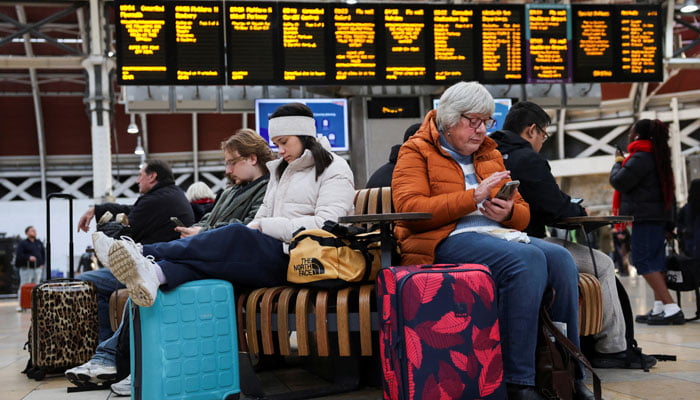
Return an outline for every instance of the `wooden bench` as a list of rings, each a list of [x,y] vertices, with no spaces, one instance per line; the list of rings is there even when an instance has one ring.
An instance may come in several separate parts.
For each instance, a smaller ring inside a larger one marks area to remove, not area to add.
[[[337,355],[342,356],[360,355],[369,356],[376,354],[377,330],[375,287],[373,283],[336,290],[329,290],[291,286],[257,289],[238,296],[238,320],[240,348],[251,353],[269,355],[277,354],[285,356],[291,355],[290,331],[296,331],[297,347],[296,355],[326,357],[336,353],[330,349],[337,345]],[[579,330],[581,335],[590,335],[600,332],[602,324],[602,307],[599,282],[591,274],[579,274]],[[355,215],[380,214],[394,213],[390,187],[357,190],[355,197]],[[382,266],[397,265],[390,262],[386,249],[391,247],[393,240],[383,237],[383,249]],[[350,339],[354,333],[359,334],[359,346]],[[344,218],[349,221],[361,218]],[[388,220],[396,220],[395,215]],[[333,343],[329,333],[335,338]]]

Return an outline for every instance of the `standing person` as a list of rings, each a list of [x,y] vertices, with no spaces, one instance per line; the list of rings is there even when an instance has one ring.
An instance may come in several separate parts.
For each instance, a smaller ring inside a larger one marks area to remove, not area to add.
[[[578,347],[578,273],[571,255],[562,247],[518,232],[528,225],[530,208],[517,192],[507,201],[494,196],[510,177],[494,141],[486,136],[486,130],[496,123],[491,117],[495,107],[493,99],[485,87],[475,82],[460,82],[448,88],[441,97],[438,108],[429,112],[419,130],[401,147],[392,182],[393,199],[397,212],[432,212],[432,219],[424,221],[402,221],[397,223],[395,234],[399,242],[403,264],[479,263],[489,266],[498,292],[498,311],[503,357],[504,378],[510,400],[531,399],[544,399],[535,386],[535,352],[537,343],[538,313],[545,289],[548,285],[556,291],[556,299],[551,309],[552,319],[566,324],[567,337]],[[593,395],[583,382],[583,375],[580,369],[575,384],[575,399],[592,399]]]
[[[680,251],[688,257],[698,260],[700,260],[700,179],[696,179],[691,182],[687,203],[682,207],[678,214],[677,221],[677,236],[679,240]]]
[[[40,283],[43,276],[45,261],[45,249],[43,243],[37,239],[37,234],[36,229],[32,226],[28,226],[25,230],[26,239],[19,242],[16,248],[15,261],[15,265],[19,272],[20,282],[18,292],[18,302],[20,301],[21,291],[21,286],[27,283]],[[17,307],[17,311],[22,311],[21,307]]]
[[[171,169],[167,163],[161,160],[154,159],[145,161],[138,174],[137,181],[141,195],[132,206],[113,203],[105,203],[91,207],[80,217],[78,229],[87,232],[93,216],[98,220],[107,212],[116,215],[120,213],[126,213],[130,225],[123,228],[117,235],[124,235],[145,243],[152,243],[172,240],[179,237],[179,233],[173,230],[175,226],[169,217],[177,217],[188,226],[194,222],[192,209],[181,188],[175,184],[174,177]],[[105,340],[112,335],[111,326],[109,322],[109,298],[112,292],[124,287],[107,268],[83,272],[76,278],[83,281],[92,282],[97,288],[99,341]],[[103,263],[107,260],[107,253],[99,254],[99,247],[95,246],[96,255],[99,261]],[[93,242],[96,237],[97,231],[93,236]]]
[[[366,188],[371,188],[390,187],[393,173],[401,146],[401,144],[397,144],[392,147],[390,152],[389,161],[376,170],[367,181]],[[402,144],[404,143],[419,129],[421,125],[419,122],[408,127],[405,131]]]
[[[670,149],[668,144],[669,134],[667,126],[659,120],[642,119],[636,122],[629,131],[629,144],[627,148],[629,155],[625,158],[620,151],[616,151],[616,161],[610,173],[610,183],[615,190],[613,198],[613,214],[630,215],[634,217],[631,238],[631,262],[650,286],[654,294],[654,307],[646,314],[637,316],[635,321],[655,325],[685,324],[684,313],[673,300],[665,282],[665,237],[668,223],[672,221],[672,211],[674,200],[674,179],[671,163]]]
[[[506,168],[510,170],[512,178],[520,181],[519,192],[530,207],[530,220],[525,232],[534,237],[545,238],[546,226],[566,217],[587,216],[586,210],[581,206],[572,202],[571,197],[561,190],[552,174],[548,161],[539,153],[547,137],[546,128],[551,122],[550,118],[540,106],[531,102],[523,101],[515,104],[508,112],[502,129],[490,135],[491,139],[495,140],[503,157]],[[654,357],[633,352],[627,354],[626,328],[622,309],[617,290],[614,264],[611,258],[602,252],[593,250],[597,268],[597,277],[601,284],[603,299],[602,331],[594,336],[594,354],[590,361],[595,368],[647,368],[655,365],[657,361]],[[594,274],[595,270],[588,247],[573,242],[555,238],[549,238],[545,240],[561,245],[569,251],[576,262],[579,271]]]

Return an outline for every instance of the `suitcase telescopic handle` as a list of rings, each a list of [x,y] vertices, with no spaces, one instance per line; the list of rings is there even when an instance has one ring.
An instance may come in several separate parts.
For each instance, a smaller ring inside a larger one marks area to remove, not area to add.
[[[46,271],[46,279],[47,281],[51,279],[51,239],[50,241],[51,234],[50,201],[54,198],[61,198],[69,200],[69,218],[68,222],[69,236],[69,275],[68,277],[72,279],[74,276],[74,254],[72,222],[73,218],[73,201],[76,197],[68,193],[50,193],[46,199],[46,216],[47,220],[46,225],[47,232],[46,255],[46,263],[45,267]]]

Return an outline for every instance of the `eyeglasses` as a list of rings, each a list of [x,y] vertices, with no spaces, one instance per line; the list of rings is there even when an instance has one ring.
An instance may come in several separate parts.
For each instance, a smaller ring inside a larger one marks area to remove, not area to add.
[[[469,127],[474,128],[474,129],[479,128],[482,123],[486,127],[484,128],[489,129],[493,128],[496,124],[496,120],[492,118],[485,119],[468,117],[468,116],[462,114],[461,117],[467,120],[469,124]]]
[[[550,136],[549,135],[546,131],[546,128],[541,128],[539,125],[535,125],[540,132],[542,133],[543,137],[543,142],[547,141],[548,140]]]
[[[239,156],[225,161],[225,165],[228,167],[232,167],[240,161],[246,158],[247,157],[241,156]]]

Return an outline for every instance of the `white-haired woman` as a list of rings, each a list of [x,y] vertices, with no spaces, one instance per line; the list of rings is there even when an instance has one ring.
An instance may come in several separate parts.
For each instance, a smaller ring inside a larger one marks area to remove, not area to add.
[[[185,194],[187,199],[190,203],[194,214],[194,218],[195,222],[200,221],[203,216],[212,210],[216,199],[216,195],[206,183],[199,181],[191,184],[188,188]]]
[[[503,352],[504,379],[507,384],[509,399],[543,399],[535,387],[535,351],[537,343],[538,312],[545,288],[549,285],[556,290],[556,299],[551,310],[552,318],[567,324],[567,336],[578,346],[578,319],[577,268],[569,253],[562,247],[518,232],[528,225],[530,208],[518,193],[506,200],[495,198],[496,193],[510,178],[495,142],[486,136],[486,130],[496,123],[491,117],[495,107],[493,98],[483,86],[475,82],[460,82],[447,89],[441,96],[437,110],[429,111],[418,131],[401,148],[393,177],[393,198],[397,212],[430,212],[433,216],[432,220],[400,222],[395,231],[401,248],[403,264],[461,263],[477,263],[489,266],[496,284],[498,293],[498,310]],[[579,379],[576,383],[576,399],[592,399],[592,394]],[[504,228],[512,228],[505,235]]]
[[[110,245],[108,266],[117,278],[129,288],[133,302],[146,308],[154,303],[159,286],[168,291],[188,281],[210,278],[224,279],[233,283],[251,287],[262,287],[286,284],[286,271],[289,259],[285,250],[295,231],[302,227],[309,229],[321,228],[326,220],[337,221],[339,217],[352,214],[354,193],[353,175],[346,161],[329,151],[330,147],[325,139],[317,140],[315,122],[312,111],[302,103],[291,103],[279,107],[269,118],[269,135],[278,148],[280,158],[267,163],[271,176],[262,206],[248,225],[233,224],[174,241],[143,246],[143,251],[139,251],[139,246],[129,241],[110,241],[104,238],[95,241],[96,245]],[[152,262],[143,255],[152,255],[158,262]]]

